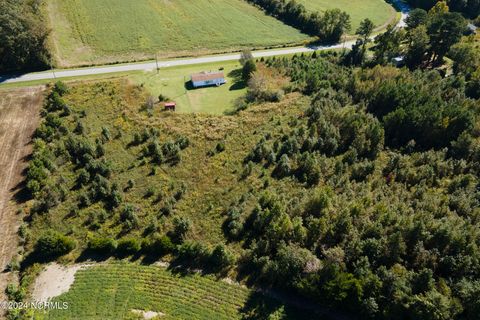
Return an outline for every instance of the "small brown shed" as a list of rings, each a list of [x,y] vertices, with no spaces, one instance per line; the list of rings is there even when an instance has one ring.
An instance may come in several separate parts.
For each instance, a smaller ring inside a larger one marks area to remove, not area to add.
[[[168,111],[175,111],[176,109],[176,103],[174,102],[166,102],[164,105],[165,110]]]

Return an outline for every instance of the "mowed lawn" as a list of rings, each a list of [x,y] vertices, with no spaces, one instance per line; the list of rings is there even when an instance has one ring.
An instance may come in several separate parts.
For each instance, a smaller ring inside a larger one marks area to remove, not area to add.
[[[54,299],[59,302],[67,302],[69,306],[67,310],[52,310],[48,313],[38,312],[33,319],[80,319],[97,320],[144,319],[133,310],[157,312],[157,319],[167,320],[182,319],[189,320],[196,319],[209,320],[214,319],[223,320],[245,319],[245,316],[254,316],[250,319],[261,319],[255,316],[258,309],[262,311],[261,315],[273,319],[313,319],[308,316],[277,301],[265,297],[239,285],[229,284],[210,276],[202,276],[198,274],[184,275],[178,275],[159,266],[144,266],[127,263],[116,263],[92,267],[78,271],[75,276],[75,281],[68,292]]]
[[[233,50],[246,47],[253,48],[298,43],[308,39],[308,36],[291,27],[285,25],[274,18],[267,16],[260,10],[242,0],[96,0],[49,0],[46,8],[53,31],[52,45],[60,65],[69,66],[74,65],[133,60],[143,58],[152,58],[155,53],[162,57],[190,55]]]
[[[338,8],[348,13],[351,17],[352,25],[352,29],[350,33],[354,33],[363,19],[368,18],[372,20],[377,28],[395,19],[396,12],[390,4],[383,0],[305,0],[298,0],[298,2],[304,4],[309,11],[318,11],[322,12],[328,9]]]
[[[157,73],[157,71],[141,73],[136,73],[128,77],[137,84],[144,86],[150,94],[156,98],[161,94],[169,99],[177,103],[177,112],[188,112],[212,114],[225,114],[232,110],[235,100],[246,93],[246,88],[240,77],[241,73],[241,64],[237,61],[226,62],[198,65],[162,69]],[[224,73],[227,81],[226,84],[218,87],[214,86],[195,89],[191,88],[190,81],[190,74],[206,71],[219,71],[221,68]]]

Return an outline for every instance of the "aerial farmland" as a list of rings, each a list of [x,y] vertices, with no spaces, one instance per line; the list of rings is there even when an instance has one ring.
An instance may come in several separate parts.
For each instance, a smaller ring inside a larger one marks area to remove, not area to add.
[[[419,1],[404,0],[0,0],[0,319],[13,320],[395,320],[477,320],[480,307],[480,51],[479,42],[480,0]]]

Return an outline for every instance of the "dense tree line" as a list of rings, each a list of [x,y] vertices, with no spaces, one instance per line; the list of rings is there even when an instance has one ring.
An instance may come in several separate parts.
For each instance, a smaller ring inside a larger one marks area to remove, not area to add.
[[[25,69],[34,69],[41,68],[49,64],[50,58],[46,45],[48,35],[48,31],[40,13],[41,0],[0,0],[0,71],[9,71]]]
[[[386,32],[376,37],[373,45],[374,57],[370,62],[367,58],[365,45],[371,40],[367,37],[371,34],[371,28],[366,28],[368,20],[364,21],[356,33],[361,36],[353,47],[351,52],[345,57],[345,62],[350,65],[360,65],[365,63],[378,64],[388,64],[396,57],[403,57],[405,63],[409,68],[414,69],[419,67],[423,68],[441,65],[445,56],[452,56],[451,51],[458,43],[462,42],[462,36],[467,32],[467,21],[459,13],[451,12],[445,2],[440,2],[428,12],[422,9],[413,9],[406,21],[406,29],[398,29],[393,26],[388,27]],[[468,52],[463,51],[454,53],[454,60],[467,62],[466,54],[473,55],[474,49],[471,45]]]
[[[428,12],[422,9],[413,9],[406,21],[406,29],[397,29],[393,26],[388,27],[384,33],[376,37],[372,48],[373,57],[368,57],[366,45],[371,40],[364,36],[370,34],[362,26],[356,32],[361,36],[350,52],[345,55],[343,59],[344,64],[357,66],[361,65],[365,66],[384,65],[391,64],[394,58],[400,58],[405,65],[412,70],[419,69],[431,69],[441,67],[447,61],[443,58],[447,57],[453,61],[453,66],[452,70],[456,77],[449,79],[456,79],[457,83],[462,87],[461,92],[472,98],[480,98],[480,49],[475,41],[475,37],[466,32],[467,21],[459,14],[450,12],[445,2],[440,2]],[[369,21],[364,21],[361,25],[367,25]]]
[[[480,13],[480,0],[447,0],[448,5],[452,10],[456,12],[460,12],[469,18],[473,18],[477,17]],[[438,0],[408,0],[408,3],[417,8],[421,8],[427,10],[428,10],[435,6],[438,2]]]
[[[308,13],[304,5],[294,0],[247,0],[261,8],[267,13],[279,19],[285,23],[294,27],[312,36],[318,36],[321,42],[327,43],[338,42],[345,32],[349,31],[351,27],[350,20],[350,16],[345,12],[338,9],[326,10],[322,15],[318,12]]]

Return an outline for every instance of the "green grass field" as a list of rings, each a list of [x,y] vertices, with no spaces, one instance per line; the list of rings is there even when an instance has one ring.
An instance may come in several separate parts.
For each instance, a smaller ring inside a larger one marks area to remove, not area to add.
[[[301,42],[309,38],[297,30],[285,25],[242,0],[197,0],[193,1],[183,0],[170,1],[162,0],[82,0],[49,0],[46,9],[53,30],[52,45],[58,64],[64,66],[134,60],[145,58],[152,58],[154,53],[158,53],[161,57],[201,54],[212,52],[230,51],[244,47],[264,47]]]
[[[155,97],[161,94],[176,102],[178,112],[196,112],[212,114],[222,114],[229,111],[233,106],[233,102],[239,97],[245,94],[246,90],[245,85],[239,77],[241,74],[241,65],[236,61],[199,65],[162,69],[158,72],[136,73],[128,77],[135,83],[142,85]],[[190,88],[188,84],[191,74],[203,71],[215,71],[220,69],[222,67],[227,80],[227,84],[217,87],[210,87],[195,89]]]
[[[38,320],[57,319],[82,319],[95,320],[144,319],[131,310],[155,311],[161,315],[154,319],[168,320],[223,319],[227,320],[242,319],[267,319],[311,319],[297,310],[238,285],[230,284],[209,276],[201,276],[197,274],[183,275],[175,274],[160,266],[142,266],[128,263],[101,265],[78,271],[74,283],[68,292],[54,299],[54,301],[68,302],[69,306],[68,310],[53,310],[48,313],[38,312],[34,318]]]
[[[368,18],[374,22],[376,27],[380,27],[389,21],[395,19],[395,10],[388,3],[383,0],[334,0],[336,1],[328,0],[297,0],[301,3],[305,5],[307,9],[314,11],[320,11],[322,12],[328,9],[338,8],[347,12],[351,16],[352,28],[351,33],[353,34],[363,19]]]

